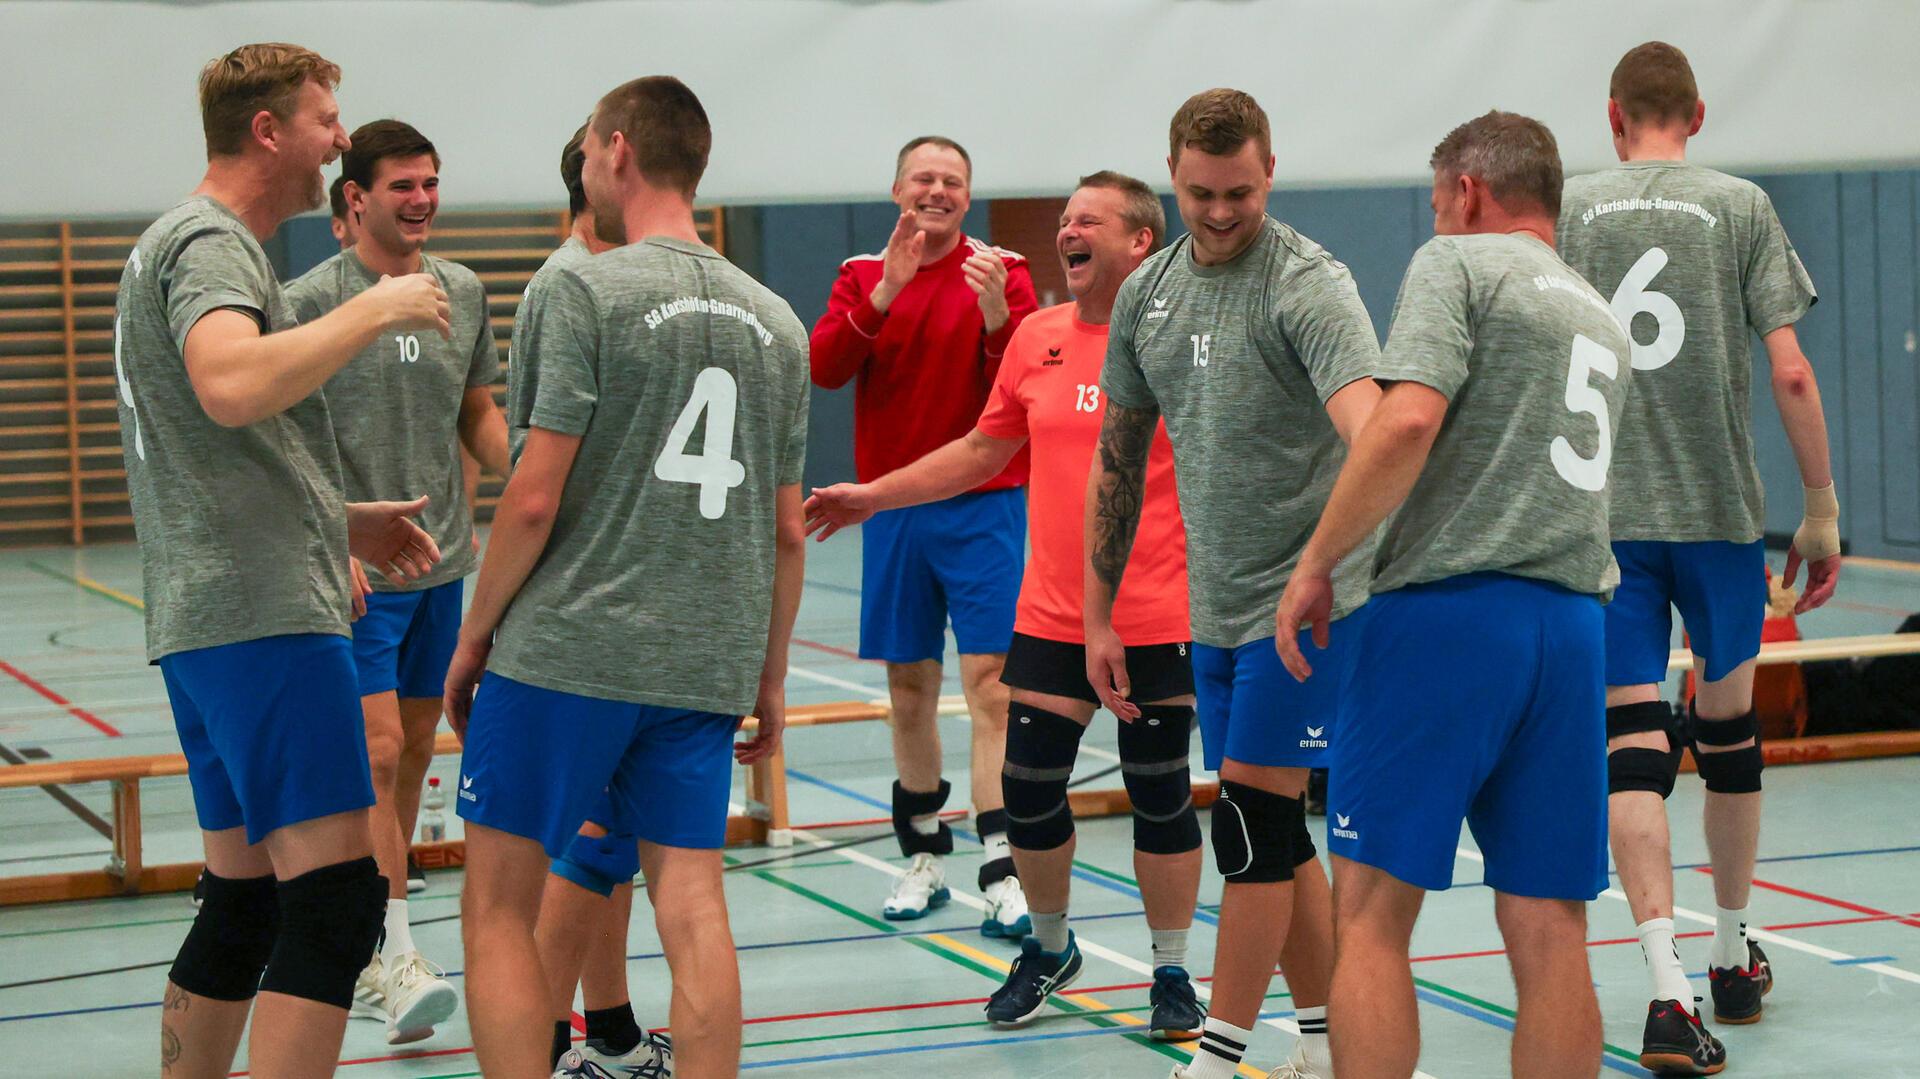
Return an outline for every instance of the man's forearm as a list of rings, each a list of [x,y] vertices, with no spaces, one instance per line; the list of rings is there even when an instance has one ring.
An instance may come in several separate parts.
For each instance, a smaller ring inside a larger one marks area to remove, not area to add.
[[[1446,410],[1446,399],[1432,388],[1413,383],[1397,383],[1385,395],[1355,439],[1314,532],[1299,560],[1298,572],[1329,576],[1337,563],[1366,539],[1408,496],[1423,469]]]
[[[1829,439],[1820,392],[1811,367],[1799,347],[1796,334],[1791,327],[1784,327],[1764,337],[1772,370],[1772,386],[1775,403],[1797,463],[1803,485],[1808,488],[1822,488],[1832,483]]]
[[[1088,617],[1110,616],[1113,598],[1118,590],[1137,530],[1143,504],[1146,463],[1158,417],[1155,410],[1126,408],[1109,402],[1105,413],[1098,449],[1089,479],[1085,513],[1085,546],[1088,558],[1086,604]]]
[[[762,680],[784,679],[787,670],[791,640],[804,587],[805,541],[800,489],[796,485],[777,491],[776,557],[774,571],[772,604]]]
[[[245,426],[278,414],[312,395],[346,364],[377,340],[385,326],[370,306],[358,303],[358,296],[311,323],[265,335],[228,336],[224,334],[195,340],[209,320],[204,318],[189,334],[187,351],[190,380],[212,419],[227,426]]]
[[[509,605],[530,575],[549,539],[553,523],[552,514],[530,511],[524,505],[510,482],[498,505],[470,607],[462,623],[462,638],[490,639]]]
[[[878,510],[893,509],[943,500],[969,491],[999,474],[1017,453],[1024,440],[995,439],[975,429],[911,463],[879,478],[869,486]]]
[[[489,397],[485,408],[463,408],[460,420],[461,442],[488,473],[504,478],[510,475],[511,469],[508,435],[503,415]]]

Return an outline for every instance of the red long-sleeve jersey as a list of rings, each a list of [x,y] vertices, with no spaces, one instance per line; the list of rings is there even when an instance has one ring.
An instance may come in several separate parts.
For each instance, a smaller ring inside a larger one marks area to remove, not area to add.
[[[883,274],[883,258],[879,254],[856,256],[843,263],[826,311],[811,333],[810,355],[812,379],[818,386],[832,390],[857,377],[855,413],[855,461],[858,480],[868,483],[971,431],[986,401],[1007,344],[1020,322],[1039,307],[1025,257],[964,237],[952,253],[922,268],[882,315],[868,299]],[[997,253],[1007,265],[1008,322],[992,334],[986,334],[977,298],[961,273],[964,260],[982,250]],[[975,490],[1003,489],[1026,483],[1029,453],[1024,446],[1004,471]]]

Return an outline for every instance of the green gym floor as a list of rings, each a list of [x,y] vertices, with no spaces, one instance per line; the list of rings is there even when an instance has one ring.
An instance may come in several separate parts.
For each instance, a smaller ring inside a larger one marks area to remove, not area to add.
[[[994,1031],[980,1013],[1016,949],[980,935],[973,875],[981,850],[968,831],[948,866],[955,902],[918,924],[881,921],[878,907],[902,861],[886,839],[828,852],[819,846],[882,833],[892,768],[885,729],[873,723],[796,730],[787,744],[795,844],[782,852],[738,847],[728,888],[745,989],[745,1069],[818,1076],[1162,1076],[1188,1052],[1140,1037],[1147,996],[1148,936],[1130,866],[1130,826],[1125,818],[1082,821],[1072,912],[1088,966],[1068,998],[1022,1031]],[[1730,1050],[1729,1075],[1920,1077],[1920,812],[1920,757],[1771,769],[1753,918],[1779,980],[1761,1025],[1718,1030]],[[160,675],[143,662],[138,552],[119,546],[0,552],[0,757],[64,760],[177,751]],[[152,1076],[163,975],[194,911],[178,894],[0,910],[0,1075]],[[1462,834],[1454,890],[1431,896],[1414,938],[1426,1074],[1443,1079],[1505,1075],[1514,994],[1471,839]],[[812,548],[788,695],[791,703],[878,698],[885,685],[880,667],[856,659],[859,543],[848,536]],[[94,868],[107,859],[105,787],[0,791],[0,876]],[[1591,905],[1591,959],[1606,1023],[1606,1070],[1634,1076],[1646,995],[1641,959],[1624,899],[1613,891]],[[1809,637],[1888,632],[1920,604],[1920,567],[1849,564],[1834,604],[1801,620]],[[350,1024],[338,1073],[349,1078],[476,1076],[464,1010],[429,1040],[393,1052],[375,1022]],[[1701,991],[1713,900],[1699,828],[1700,786],[1687,776],[1671,801],[1682,954]],[[142,784],[148,863],[195,860],[199,843],[184,778]],[[459,872],[442,871],[412,903],[418,943],[460,987]],[[637,906],[627,962],[635,1008],[643,1024],[664,1026],[669,985],[646,905]],[[1284,981],[1277,978],[1248,1059],[1263,1071],[1282,1059],[1294,1031]],[[1220,881],[1208,866],[1189,965],[1197,977],[1211,969]],[[1114,763],[1112,719],[1101,716],[1087,739],[1082,775]],[[947,775],[964,791],[967,727],[960,718],[946,721]],[[440,757],[432,772],[449,781],[458,759]]]

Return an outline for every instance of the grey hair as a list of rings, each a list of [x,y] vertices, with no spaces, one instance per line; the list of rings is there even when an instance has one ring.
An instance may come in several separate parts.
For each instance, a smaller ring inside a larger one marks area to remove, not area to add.
[[[1559,214],[1564,176],[1556,141],[1550,130],[1537,120],[1515,113],[1494,110],[1456,127],[1436,146],[1429,163],[1434,170],[1453,177],[1472,176],[1486,186],[1495,199],[1504,205],[1520,202],[1536,204],[1555,218]]]

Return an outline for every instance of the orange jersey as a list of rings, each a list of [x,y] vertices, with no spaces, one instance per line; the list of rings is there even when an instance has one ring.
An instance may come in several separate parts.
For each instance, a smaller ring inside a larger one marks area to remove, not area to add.
[[[1039,310],[1023,321],[1010,341],[976,428],[992,438],[1031,440],[1028,529],[1032,552],[1020,595],[1015,628],[1018,633],[1055,641],[1083,644],[1084,552],[1084,507],[1089,471],[1097,451],[1105,402],[1098,383],[1108,343],[1108,327],[1079,321],[1072,302]],[[1150,449],[1140,524],[1114,610],[1113,623],[1123,642],[1131,646],[1184,642],[1190,640],[1185,532],[1178,504],[1171,445],[1162,422]]]

